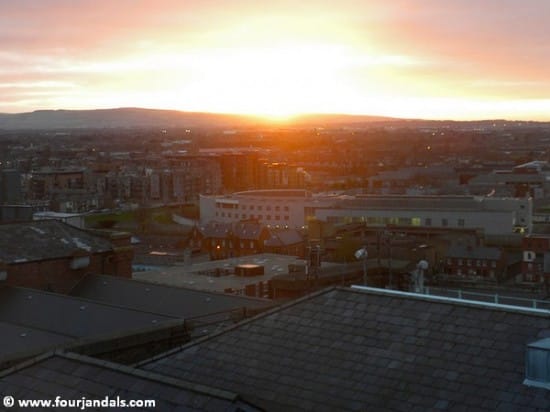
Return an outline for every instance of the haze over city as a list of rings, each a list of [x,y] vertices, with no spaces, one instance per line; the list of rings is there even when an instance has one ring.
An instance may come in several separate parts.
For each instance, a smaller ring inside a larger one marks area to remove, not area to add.
[[[413,118],[466,120],[496,118],[527,120],[550,120],[550,60],[549,29],[550,3],[544,0],[440,1],[436,0],[354,1],[270,2],[202,0],[178,1],[17,1],[1,0],[0,10],[0,112],[17,113],[43,109],[85,109],[123,107],[141,107],[225,113],[257,114],[279,119],[303,113],[343,113]]]

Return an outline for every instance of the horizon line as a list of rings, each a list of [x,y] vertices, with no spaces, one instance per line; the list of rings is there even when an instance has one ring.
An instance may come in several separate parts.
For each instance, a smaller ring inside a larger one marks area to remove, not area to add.
[[[337,116],[363,118],[379,118],[379,120],[374,119],[370,122],[384,121],[397,122],[403,121],[450,122],[464,123],[487,122],[495,121],[519,123],[519,122],[536,123],[550,123],[550,120],[524,119],[490,118],[469,119],[451,118],[438,119],[436,118],[418,118],[400,117],[362,113],[324,112],[307,112],[280,116],[276,115],[253,113],[224,112],[176,109],[172,108],[162,108],[131,106],[122,106],[118,107],[86,108],[57,108],[35,109],[30,111],[14,112],[0,112],[0,115],[15,116],[35,113],[40,112],[85,112],[104,111],[127,110],[143,110],[163,112],[175,112],[183,114],[211,115],[241,117],[244,118],[254,118],[269,123],[290,123],[301,118],[305,118],[315,116]]]

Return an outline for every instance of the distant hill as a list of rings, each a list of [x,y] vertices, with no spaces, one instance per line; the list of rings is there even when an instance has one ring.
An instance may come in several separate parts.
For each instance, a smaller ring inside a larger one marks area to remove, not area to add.
[[[79,110],[40,110],[26,113],[10,114],[0,114],[0,129],[62,129],[85,128],[119,128],[142,127],[227,127],[252,121],[244,116],[203,113],[184,112],[172,110],[164,110],[133,108],[118,108],[116,109]]]
[[[241,127],[270,124],[267,120],[253,116],[178,111],[136,108],[118,108],[114,109],[80,110],[40,110],[26,113],[10,114],[0,114],[0,129],[63,129],[86,128],[121,128],[144,127],[159,127],[163,128],[176,127],[199,128],[237,128]],[[342,115],[303,115],[286,122],[278,122],[277,125],[296,126],[316,126],[321,127],[334,125],[362,123],[376,121],[390,120],[389,118],[366,116]]]
[[[512,125],[535,126],[549,123],[509,121],[503,120],[451,121],[412,119],[402,119],[387,117],[360,115],[330,114],[310,114],[297,116],[285,121],[270,121],[257,116],[195,112],[138,108],[117,108],[113,109],[81,110],[40,110],[26,113],[10,114],[0,113],[0,130],[40,129],[45,130],[100,128],[134,128],[147,127],[170,128],[174,127],[197,128],[216,128],[233,129],[258,126],[289,127],[297,127],[301,128],[310,127],[362,127],[375,124],[403,127],[454,127],[458,125],[466,128],[489,127],[504,127]]]

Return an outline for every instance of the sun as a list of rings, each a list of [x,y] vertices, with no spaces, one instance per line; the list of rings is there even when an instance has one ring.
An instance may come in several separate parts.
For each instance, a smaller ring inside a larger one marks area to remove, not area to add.
[[[273,47],[212,50],[195,55],[191,66],[196,72],[182,80],[174,79],[177,91],[170,103],[179,96],[183,99],[193,102],[195,108],[209,111],[256,115],[272,121],[285,121],[295,116],[306,113],[331,111],[334,103],[345,98],[341,93],[350,86],[342,83],[342,51],[331,45],[309,44],[311,45],[281,45]]]

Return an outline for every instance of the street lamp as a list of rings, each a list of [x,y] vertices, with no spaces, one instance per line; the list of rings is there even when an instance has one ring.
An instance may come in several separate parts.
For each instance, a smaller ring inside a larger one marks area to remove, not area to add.
[[[360,249],[357,250],[354,254],[355,258],[358,260],[363,260],[363,283],[366,287],[367,283],[367,263],[368,253],[366,247],[367,246],[365,246]]]

